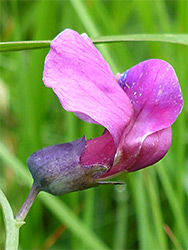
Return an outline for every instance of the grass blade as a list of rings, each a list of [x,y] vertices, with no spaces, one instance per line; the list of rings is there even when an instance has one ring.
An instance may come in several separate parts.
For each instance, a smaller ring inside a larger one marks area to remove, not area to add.
[[[188,45],[188,35],[186,34],[133,34],[131,35],[126,35],[106,36],[102,36],[94,38],[91,38],[92,42],[95,44],[111,43],[118,42],[135,42],[142,41],[149,42],[147,41],[154,42],[161,42],[174,43],[184,45]],[[0,42],[0,52],[7,52],[14,51],[29,50],[36,49],[49,48],[50,46],[51,40],[41,40],[37,41],[27,41],[7,42]]]

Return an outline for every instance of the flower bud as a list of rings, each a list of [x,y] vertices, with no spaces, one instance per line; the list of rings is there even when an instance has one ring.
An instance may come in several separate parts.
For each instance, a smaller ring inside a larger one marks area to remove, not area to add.
[[[54,195],[62,195],[74,191],[86,189],[98,185],[96,178],[107,170],[105,166],[97,165],[87,167],[83,167],[80,163],[80,158],[82,154],[86,147],[86,141],[84,136],[79,139],[69,143],[53,145],[39,150],[32,154],[30,156],[27,161],[27,164],[32,175],[34,180],[35,185],[42,191],[48,192]]]

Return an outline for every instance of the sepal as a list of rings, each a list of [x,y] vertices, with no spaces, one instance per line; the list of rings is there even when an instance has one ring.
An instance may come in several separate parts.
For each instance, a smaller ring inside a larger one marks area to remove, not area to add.
[[[95,186],[99,185],[96,180],[96,178],[107,171],[107,167],[99,165],[95,165],[87,167],[83,167],[80,162],[81,153],[82,154],[86,147],[86,143],[85,136],[79,139],[70,143],[60,144],[47,147],[39,150],[32,154],[27,160],[27,164],[32,175],[34,180],[35,185],[42,191],[48,192],[54,195],[61,195],[75,191],[86,189]]]

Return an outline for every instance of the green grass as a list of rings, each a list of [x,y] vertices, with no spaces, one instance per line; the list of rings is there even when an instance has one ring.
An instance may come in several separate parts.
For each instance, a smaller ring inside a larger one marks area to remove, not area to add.
[[[188,51],[185,45],[156,42],[126,42],[107,44],[99,44],[97,47],[111,66],[114,73],[122,72],[141,61],[151,58],[159,58],[168,61],[175,69],[179,79],[184,99],[184,108],[176,123],[172,126],[173,138],[172,145],[169,152],[162,161],[149,168],[133,173],[120,176],[119,179],[124,180],[127,186],[123,187],[103,186],[80,192],[69,194],[62,197],[55,197],[41,193],[35,202],[20,233],[20,249],[168,249],[187,249],[187,198],[186,185],[188,181],[186,173],[187,151],[187,139],[186,130],[188,106],[188,70]],[[42,80],[43,64],[49,49],[0,53],[0,111],[1,133],[0,156],[0,187],[6,195],[16,215],[25,200],[31,186],[31,179],[30,174],[25,163],[28,156],[33,152],[44,146],[71,141],[80,137],[85,134],[88,139],[101,135],[102,127],[85,123],[76,118],[74,114],[64,111],[52,90],[44,87]],[[0,32],[1,41],[50,40],[65,28],[71,28],[81,33],[87,33],[91,37],[116,35],[139,34],[162,34],[166,33],[181,34],[188,34],[188,24],[186,19],[188,6],[186,1],[106,1],[98,0],[78,1],[0,1]],[[3,220],[0,212],[0,249],[3,249],[5,236]]]

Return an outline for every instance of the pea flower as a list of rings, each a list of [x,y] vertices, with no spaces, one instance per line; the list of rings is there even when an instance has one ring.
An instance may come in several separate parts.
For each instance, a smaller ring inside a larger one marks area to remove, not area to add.
[[[52,41],[50,51],[46,58],[44,68],[43,79],[45,86],[53,89],[64,109],[75,113],[75,115],[86,122],[98,124],[105,128],[104,133],[99,137],[86,141],[85,136],[79,139],[70,143],[56,145],[44,148],[32,154],[28,159],[27,163],[33,176],[35,185],[41,190],[49,192],[55,195],[59,195],[78,190],[87,188],[101,184],[104,180],[124,171],[131,172],[144,168],[153,164],[161,159],[168,151],[171,144],[171,126],[181,111],[183,105],[183,101],[181,92],[177,77],[172,66],[163,60],[155,59],[146,60],[129,69],[122,74],[118,73],[115,77],[107,63],[86,34],[79,35],[78,33],[67,28]]]

